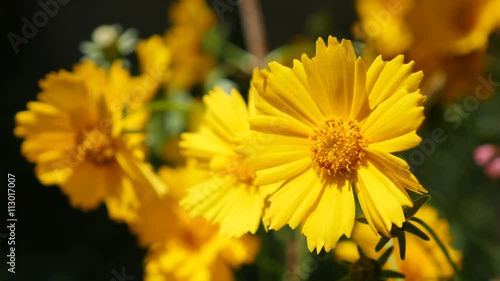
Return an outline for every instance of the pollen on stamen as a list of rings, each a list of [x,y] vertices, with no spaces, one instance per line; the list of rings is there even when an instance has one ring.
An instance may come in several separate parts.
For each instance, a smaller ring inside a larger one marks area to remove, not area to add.
[[[113,144],[108,132],[104,132],[97,129],[92,129],[84,132],[79,135],[77,141],[77,153],[78,157],[82,158],[86,158],[92,161],[96,164],[100,165],[108,163],[114,157],[115,151]]]
[[[229,158],[224,168],[223,168],[218,172],[222,175],[230,175],[235,177],[239,182],[243,182],[249,185],[253,185],[254,180],[256,175],[254,170],[252,166],[244,160],[244,156],[238,155]]]
[[[315,129],[309,138],[315,142],[311,149],[312,153],[312,166],[320,176],[335,178],[340,177],[343,179],[350,179],[353,173],[362,165],[362,161],[365,155],[364,149],[368,146],[368,142],[360,132],[360,126],[357,121],[353,120],[345,121],[339,118],[330,118],[325,121],[323,125]]]

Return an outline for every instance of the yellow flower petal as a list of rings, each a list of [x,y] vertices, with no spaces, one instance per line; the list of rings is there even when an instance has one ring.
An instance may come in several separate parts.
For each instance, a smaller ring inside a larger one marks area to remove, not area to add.
[[[259,225],[263,207],[263,201],[258,191],[255,187],[250,186],[237,182],[237,179],[232,176],[216,177],[210,180],[192,187],[184,199],[180,203],[193,217],[198,216],[202,216],[208,220],[219,224],[221,233],[231,236],[240,237],[247,232],[254,233],[257,231]]]
[[[373,112],[371,113],[363,124],[361,130],[364,136],[372,143],[380,142],[403,136],[417,130],[424,120],[423,108],[422,104],[424,97],[418,93],[407,94],[406,91],[400,91],[377,106]],[[414,145],[416,142],[412,142],[407,145]],[[408,139],[402,138],[403,141]],[[412,122],[408,122],[408,120],[412,120]],[[402,144],[398,144],[399,146],[403,146]],[[412,147],[406,147],[407,149]]]
[[[292,229],[297,227],[301,221],[305,220],[314,207],[321,194],[324,187],[320,184],[317,184],[316,175],[314,169],[308,169],[302,174],[285,182],[278,190],[269,197],[270,206],[265,211],[263,219],[264,224],[270,229],[279,229],[288,223]],[[300,185],[300,189],[293,188]]]
[[[390,232],[392,228],[392,223],[400,227],[405,220],[402,205],[412,206],[412,202],[409,196],[401,191],[383,172],[378,170],[374,165],[368,162],[366,168],[364,167],[358,170],[358,180],[356,184],[357,195],[362,208],[363,212],[375,233],[382,232],[386,237],[391,237]]]
[[[343,40],[340,44],[335,37],[328,37],[328,48],[321,38],[316,41],[316,57],[309,59],[303,55],[304,67],[310,87],[309,92],[316,101],[322,112],[319,116],[323,115],[328,116],[334,115],[337,116],[349,116],[353,101],[355,72],[356,64],[355,66],[356,57],[350,41]]]
[[[303,223],[301,230],[307,238],[308,249],[312,252],[315,247],[318,253],[324,247],[327,252],[334,248],[342,235],[350,236],[354,225],[355,209],[355,205],[353,191],[350,186],[349,182],[345,182],[345,186],[340,187],[334,186],[329,186],[323,189],[323,193],[318,198],[317,204]]]
[[[314,125],[318,125],[322,120],[318,119],[318,116],[321,116],[321,112],[309,93],[307,85],[303,85],[300,80],[295,74],[293,69],[281,65],[274,62],[269,64],[271,71],[266,80],[266,85],[264,91],[267,102],[274,107],[309,126]]]
[[[403,89],[410,93],[416,91],[423,76],[422,71],[412,73],[414,63],[413,61],[407,64],[404,63],[404,56],[398,56],[392,60],[387,62],[383,62],[380,55],[372,64],[368,70],[366,79],[367,87],[367,91],[369,95],[370,106],[372,109],[396,93]]]
[[[107,186],[106,177],[110,176],[105,169],[97,166],[90,161],[86,160],[79,163],[77,169],[74,169],[72,174],[65,183],[61,184],[61,188],[65,194],[67,194],[73,207],[81,208],[87,210],[96,208],[108,192],[108,189],[117,188],[116,186],[111,187]]]
[[[409,165],[402,159],[391,154],[384,152],[369,149],[367,156],[372,164],[380,171],[384,171],[384,173],[395,185],[399,187],[402,193],[406,194],[405,189],[412,191],[418,194],[422,194],[428,192],[420,184],[414,175],[411,173]]]

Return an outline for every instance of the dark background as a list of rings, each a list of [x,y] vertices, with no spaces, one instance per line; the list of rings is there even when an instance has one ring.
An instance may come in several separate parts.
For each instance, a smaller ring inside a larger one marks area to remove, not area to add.
[[[142,262],[146,251],[137,247],[135,238],[130,235],[126,226],[109,220],[104,207],[87,213],[71,208],[67,198],[57,187],[41,186],[34,175],[33,166],[20,155],[20,140],[13,137],[14,113],[25,109],[28,101],[35,100],[39,89],[37,84],[47,73],[61,69],[70,69],[82,57],[77,47],[81,41],[89,40],[93,29],[100,25],[119,23],[125,28],[136,27],[142,39],[154,34],[162,34],[168,26],[166,15],[170,1],[140,1],[124,0],[94,1],[70,0],[68,4],[59,6],[59,12],[49,20],[27,44],[21,44],[16,55],[7,38],[9,31],[21,35],[22,17],[30,19],[41,9],[36,1],[16,1],[4,2],[0,12],[3,60],[1,66],[1,129],[2,167],[4,174],[11,173],[16,177],[16,274],[7,273],[6,257],[8,247],[6,239],[0,239],[0,281],[7,280],[85,281],[94,280],[110,281],[113,277],[112,270],[119,272],[125,267],[126,274],[136,276],[135,280],[142,280]],[[464,272],[469,280],[489,280],[500,275],[500,225],[499,182],[488,179],[480,168],[473,163],[472,152],[477,145],[490,142],[500,144],[500,99],[498,95],[480,105],[455,131],[443,118],[444,109],[438,107],[428,110],[425,126],[419,133],[424,139],[429,138],[435,128],[442,128],[449,139],[444,143],[438,144],[422,165],[413,166],[415,174],[432,196],[431,203],[439,209],[441,216],[449,220],[455,237],[455,245],[464,253]],[[289,42],[294,36],[320,24],[337,37],[350,38],[350,28],[356,17],[352,1],[310,1],[262,0],[270,49]],[[232,27],[231,42],[243,46],[237,9],[224,13],[224,23]],[[331,262],[322,262],[311,276],[311,280],[322,280],[337,270]],[[498,63],[500,44],[497,34],[496,67],[488,68],[495,81],[500,81],[500,67]],[[332,21],[308,21],[307,16],[319,12],[328,15]],[[7,181],[0,208],[6,215],[7,201]],[[1,217],[0,233],[7,233],[5,217]],[[266,245],[267,252],[281,252],[282,248]],[[252,270],[242,270],[252,276]]]
[[[39,89],[36,83],[48,73],[62,69],[70,69],[82,57],[77,47],[81,41],[89,40],[93,29],[99,25],[119,23],[125,28],[136,27],[141,38],[163,33],[168,26],[166,15],[170,1],[151,0],[147,1],[117,0],[106,1],[70,0],[66,5],[59,5],[59,12],[47,22],[28,43],[19,45],[19,53],[15,53],[7,37],[9,31],[20,35],[23,26],[22,17],[32,20],[33,15],[41,9],[36,1],[3,1],[0,12],[2,44],[1,107],[1,130],[2,168],[5,174],[10,173],[16,176],[16,260],[16,274],[7,273],[6,257],[8,245],[6,239],[0,239],[0,280],[19,280],[76,281],[103,280],[107,281],[113,279],[112,270],[119,272],[125,267],[127,275],[135,275],[137,281],[142,279],[142,261],[146,250],[137,247],[135,238],[130,235],[126,226],[109,220],[104,207],[87,213],[71,208],[65,195],[56,187],[41,186],[34,174],[34,165],[27,162],[20,154],[20,140],[13,137],[14,119],[15,112],[25,110],[27,101],[35,100]],[[307,15],[319,11],[326,12],[333,18],[332,27],[337,36],[349,37],[350,26],[355,17],[354,9],[350,1],[291,1],[262,1],[267,28],[267,37],[271,48],[288,42],[295,34],[304,32]],[[232,36],[234,43],[242,45],[237,9],[224,14],[224,21],[234,27]],[[2,213],[6,214],[7,202],[7,182],[5,182],[1,205]],[[0,233],[8,233],[4,218],[0,228]]]

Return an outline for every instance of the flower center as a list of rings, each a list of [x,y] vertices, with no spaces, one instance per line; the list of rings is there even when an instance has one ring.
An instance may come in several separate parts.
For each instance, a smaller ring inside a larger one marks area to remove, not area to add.
[[[229,175],[233,176],[240,182],[244,182],[249,185],[253,185],[254,180],[256,175],[255,176],[255,171],[252,166],[247,163],[244,159],[244,155],[238,155],[237,156],[229,157],[226,161],[226,165],[222,169],[218,170],[221,175]]]
[[[369,144],[360,131],[360,126],[357,121],[353,120],[345,121],[339,118],[334,117],[325,121],[323,125],[315,129],[313,133],[310,135],[310,139],[316,141],[311,149],[312,151],[313,167],[320,176],[340,177],[343,179],[350,179],[352,175],[360,166],[365,155],[364,149]]]
[[[112,140],[108,132],[104,131],[95,128],[84,132],[79,135],[77,141],[77,153],[79,157],[90,159],[99,165],[106,164],[114,157],[115,151]]]

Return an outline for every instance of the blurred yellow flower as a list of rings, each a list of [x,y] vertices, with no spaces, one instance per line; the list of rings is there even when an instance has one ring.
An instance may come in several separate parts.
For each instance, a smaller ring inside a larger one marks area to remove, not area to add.
[[[220,234],[217,230],[217,226],[210,224],[202,218],[197,218],[193,220],[185,218],[183,226],[181,226],[178,235],[167,240],[165,242],[154,245],[150,250],[145,261],[145,275],[144,280],[149,281],[223,281],[231,281],[235,279],[231,268],[237,268],[244,264],[249,264],[253,262],[257,255],[259,247],[259,242],[257,238],[248,234],[240,238],[231,238]]]
[[[421,0],[417,1],[411,0],[394,1],[390,0],[356,0],[356,6],[360,19],[354,29],[355,35],[365,40],[367,44],[365,56],[369,59],[381,54],[386,59],[391,59],[400,54],[405,54],[408,60],[415,60],[417,69],[422,69],[426,75],[422,88],[424,93],[429,95],[437,88],[441,88],[444,80],[445,85],[443,98],[445,102],[452,102],[466,90],[477,84],[477,77],[483,67],[483,60],[489,36],[494,30],[500,28],[500,0],[447,0],[443,1]]]
[[[406,255],[405,260],[401,260],[399,253],[399,247],[396,239],[392,240],[395,242],[395,248],[385,268],[400,272],[405,275],[405,280],[412,280],[416,281],[423,280],[438,280],[449,279],[454,275],[454,271],[441,250],[435,240],[425,241],[409,233],[406,237]],[[379,253],[374,250],[380,237],[376,236],[367,225],[360,223],[356,223],[351,237],[353,241],[343,241],[338,244],[334,252],[337,259],[353,262],[359,259],[359,254],[356,248],[356,243],[360,246],[363,252],[368,258],[377,259],[386,250],[382,249]],[[416,216],[427,223],[436,233],[436,234],[445,245],[453,261],[457,264],[461,264],[462,254],[451,246],[452,239],[447,221],[439,218],[437,210],[425,204],[417,213]],[[422,230],[430,237],[432,237],[426,230]],[[390,246],[386,244],[386,249]]]
[[[31,162],[36,163],[35,171],[41,183],[45,185],[60,185],[63,192],[67,194],[73,207],[77,207],[87,210],[97,207],[102,201],[106,202],[110,217],[119,220],[133,220],[138,206],[138,197],[142,193],[155,192],[164,192],[165,188],[144,160],[145,152],[143,148],[144,134],[131,132],[141,132],[147,120],[147,113],[139,110],[140,106],[152,97],[151,89],[144,87],[140,77],[131,77],[128,71],[124,70],[119,62],[113,64],[109,71],[99,68],[94,62],[85,61],[74,67],[73,72],[62,70],[56,73],[50,73],[39,83],[42,90],[38,95],[38,101],[29,102],[27,106],[28,110],[17,113],[15,117],[16,122],[15,135],[25,139],[21,145],[22,154]]]
[[[290,68],[274,63],[269,64],[270,71],[261,70],[262,80],[255,79],[254,84],[258,93],[255,99],[256,110],[261,113],[250,119],[251,128],[256,132],[249,138],[266,139],[266,145],[256,150],[250,162],[256,170],[256,184],[260,186],[268,196],[263,219],[264,225],[277,230],[288,224],[294,230],[301,222],[301,232],[306,235],[309,250],[325,248],[326,252],[334,248],[341,235],[350,235],[355,219],[355,191],[364,213],[374,232],[381,232],[389,236],[393,224],[400,227],[405,220],[402,206],[413,206],[412,201],[404,188],[417,193],[426,192],[410,171],[405,161],[391,154],[414,147],[422,141],[416,132],[424,119],[422,104],[425,98],[420,94],[418,87],[423,72],[412,73],[413,63],[404,64],[402,55],[387,63],[378,57],[368,69],[362,58],[356,58],[351,42],[346,40],[339,43],[336,38],[330,37],[327,46],[321,38],[317,40],[315,57],[311,59],[305,55]]]
[[[241,265],[251,263],[256,257],[259,247],[259,242],[257,238],[249,235],[244,236],[238,239],[222,235],[216,225],[211,224],[202,218],[190,219],[187,214],[178,204],[178,200],[183,197],[191,186],[207,179],[209,174],[206,170],[196,169],[190,161],[186,167],[172,169],[165,166],[158,171],[160,176],[167,186],[171,187],[168,194],[161,196],[151,197],[153,200],[143,201],[144,207],[140,209],[139,217],[132,227],[139,236],[139,241],[144,245],[152,245],[145,261],[145,280],[155,281],[166,280],[214,281],[225,280],[234,280],[231,268],[237,268]]]
[[[166,30],[164,36],[154,35],[147,39],[139,41],[136,51],[139,58],[142,73],[148,73],[156,81],[167,86],[174,91],[185,90],[190,90],[194,85],[203,81],[210,70],[215,66],[216,62],[215,58],[203,51],[203,40],[208,31],[216,25],[216,16],[204,0],[178,0],[169,10],[169,19],[171,24],[170,28]]]
[[[171,53],[169,49],[166,45],[162,37],[158,35],[154,35],[149,38],[138,42],[136,49],[137,56],[140,64],[141,72],[144,75],[148,75],[152,84],[161,84],[169,80],[170,73]]]
[[[194,84],[202,82],[210,70],[215,64],[215,59],[210,55],[203,52],[202,47],[203,40],[208,31],[216,25],[217,21],[216,15],[207,4],[205,0],[180,0],[169,9],[169,18],[172,25],[165,33],[164,37],[167,46],[171,49],[172,55],[172,65],[171,63],[172,74],[169,84],[173,89],[190,89]]]
[[[209,174],[206,171],[194,168],[192,161],[188,163],[185,167],[172,168],[165,166],[159,169],[158,174],[162,181],[169,189],[169,193],[165,194],[151,194],[147,197],[141,197],[141,207],[138,211],[137,219],[133,222],[129,224],[131,230],[138,238],[140,245],[146,247],[154,244],[158,242],[163,242],[168,238],[177,235],[181,227],[179,217],[186,216],[184,211],[179,206],[179,200],[185,195],[188,188],[207,179]]]
[[[203,98],[207,111],[197,133],[183,133],[180,146],[183,150],[183,154],[197,160],[200,167],[209,171],[209,179],[197,185],[190,189],[187,196],[181,201],[181,205],[193,216],[202,216],[212,222],[220,224],[220,232],[233,236],[240,236],[248,232],[255,233],[259,227],[263,206],[263,201],[258,188],[254,183],[255,173],[252,166],[248,163],[245,154],[237,151],[239,145],[238,138],[249,131],[250,126],[247,119],[251,114],[241,95],[234,88],[230,94],[225,93],[221,88],[216,88]]]

